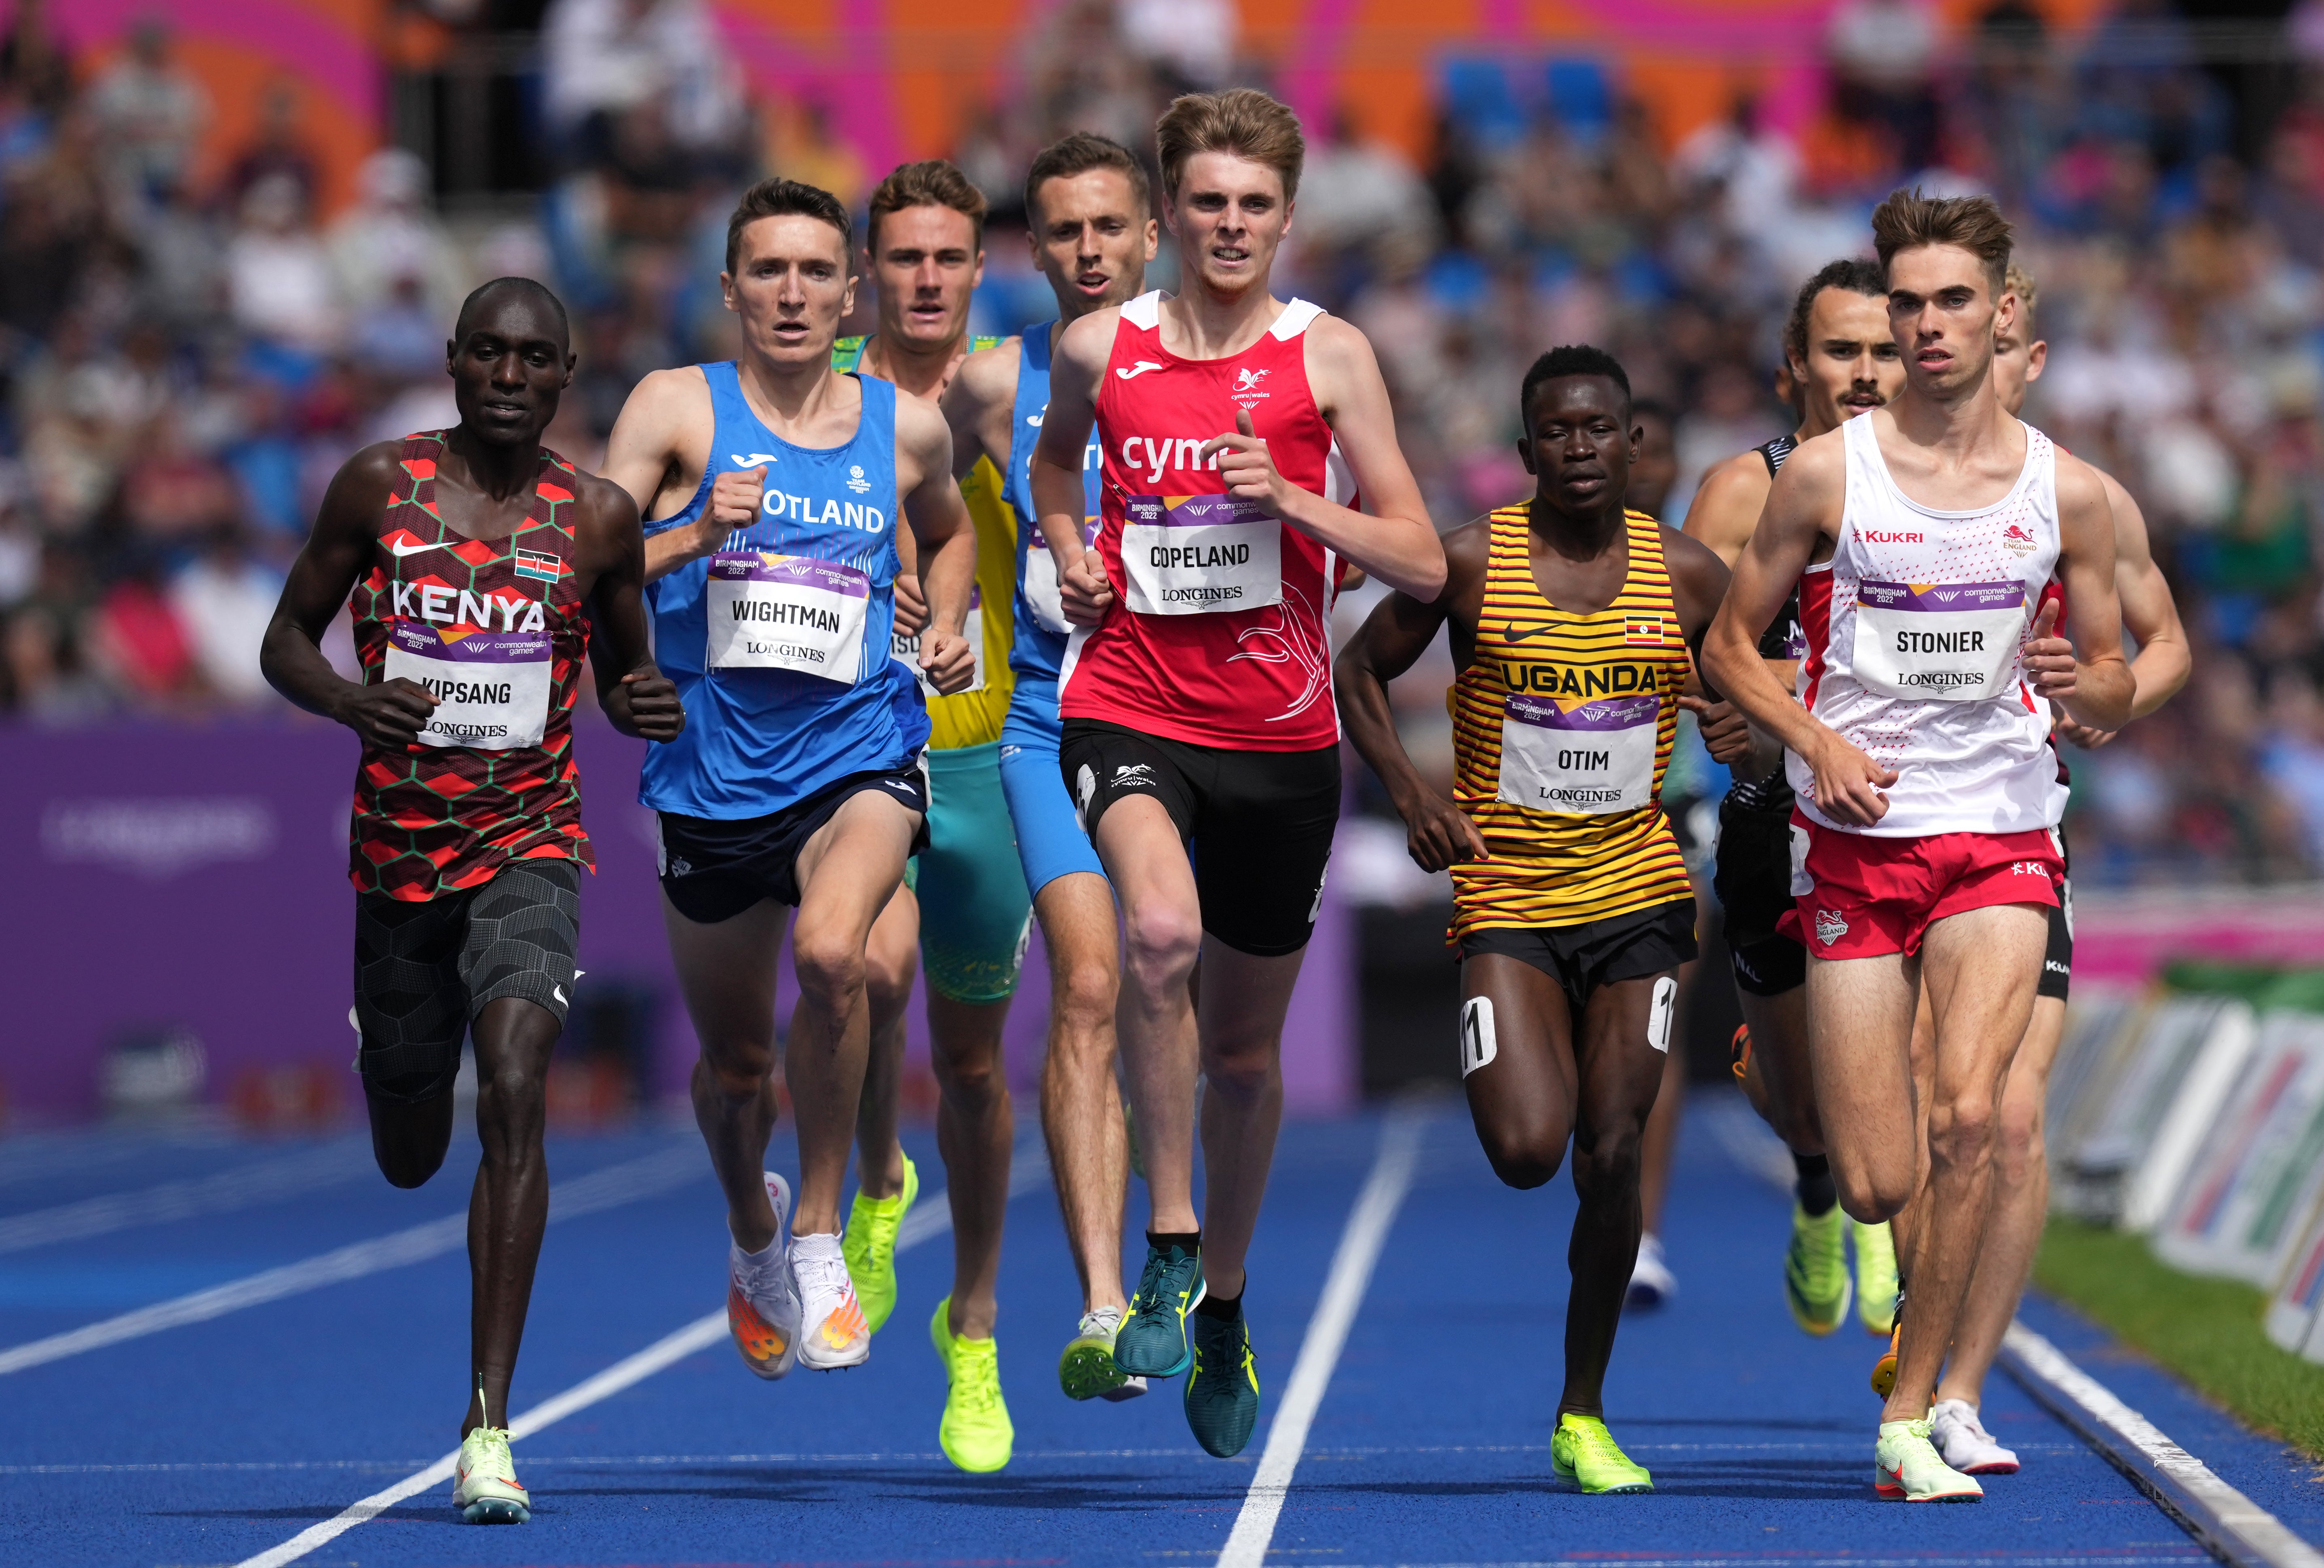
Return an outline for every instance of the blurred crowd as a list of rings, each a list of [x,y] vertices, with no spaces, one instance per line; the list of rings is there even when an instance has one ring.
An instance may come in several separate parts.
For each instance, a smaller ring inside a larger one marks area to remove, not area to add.
[[[1926,0],[1842,0],[1822,36],[1823,101],[1784,125],[1748,97],[1674,145],[1618,77],[1593,61],[1499,53],[1440,62],[1434,148],[1421,161],[1341,122],[1313,125],[1288,281],[1371,334],[1397,399],[1402,437],[1441,527],[1521,495],[1514,390],[1528,359],[1553,343],[1599,342],[1622,357],[1638,390],[1674,409],[1665,519],[1676,524],[1704,467],[1793,425],[1773,391],[1779,326],[1798,281],[1831,257],[1868,251],[1869,207],[1896,183],[1997,193],[2017,223],[2052,357],[2026,415],[2136,494],[2196,645],[2189,693],[2076,764],[2075,872],[2089,883],[2290,880],[2324,875],[2324,627],[2317,567],[2324,516],[2324,0],[2227,41],[2161,0],[2124,0],[2090,30],[2057,36],[2024,0],[1999,0],[1965,29],[1947,29]],[[715,285],[726,207],[742,181],[777,170],[862,200],[878,176],[834,129],[831,101],[754,93],[705,0],[552,0],[539,16],[531,115],[547,187],[521,198],[441,211],[429,164],[392,148],[364,163],[353,198],[329,212],[298,86],[271,88],[248,145],[223,159],[198,157],[214,107],[158,20],[103,60],[68,58],[37,0],[19,0],[0,60],[0,711],[34,724],[278,709],[256,676],[257,638],[324,482],[355,445],[449,420],[441,344],[465,289],[503,272],[549,279],[572,306],[583,368],[550,443],[590,464],[632,383],[650,368],[733,353]],[[1268,78],[1227,0],[1066,0],[1010,49],[995,100],[965,115],[952,153],[994,203],[976,330],[1003,332],[1051,313],[1021,239],[1020,172],[1039,144],[1073,128],[1102,131],[1149,155],[1152,118],[1176,91]],[[1440,692],[1425,668],[1400,684],[1416,753],[1450,759]],[[470,0],[408,0],[454,33],[492,9]],[[2272,96],[2218,63],[2221,47],[2272,63]]]

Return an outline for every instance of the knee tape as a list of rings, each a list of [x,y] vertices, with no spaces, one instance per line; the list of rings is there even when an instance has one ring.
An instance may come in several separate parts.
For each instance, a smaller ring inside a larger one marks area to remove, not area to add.
[[[1670,1044],[1677,988],[1674,977],[1665,976],[1657,980],[1652,992],[1646,1033],[1647,1042],[1654,1050],[1666,1054]]]
[[[1498,1054],[1493,1006],[1489,997],[1474,996],[1463,1002],[1459,1017],[1459,1032],[1462,1078],[1492,1062]]]

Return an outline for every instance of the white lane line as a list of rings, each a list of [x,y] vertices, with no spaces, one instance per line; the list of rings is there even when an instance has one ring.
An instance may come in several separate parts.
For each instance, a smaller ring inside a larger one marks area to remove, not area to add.
[[[512,1442],[524,1438],[576,1412],[622,1391],[727,1336],[725,1312],[722,1307],[513,1419],[509,1427]],[[244,1560],[235,1568],[282,1568],[410,1497],[451,1479],[459,1454],[456,1448],[431,1464],[267,1551]],[[951,1229],[947,1195],[940,1192],[917,1206],[899,1226],[897,1247],[899,1253]],[[1010,1197],[1013,1198],[1045,1184],[1049,1177],[1046,1151],[1038,1138],[1013,1151]]]
[[[373,1169],[364,1142],[357,1139],[343,1139],[316,1149],[200,1178],[180,1178],[134,1191],[101,1195],[69,1204],[0,1218],[0,1255],[64,1241],[83,1239],[127,1228],[224,1213],[302,1195],[352,1179]]]
[[[6,1375],[95,1350],[434,1257],[466,1244],[468,1219],[465,1209],[460,1213],[46,1337],[0,1351],[0,1375]],[[688,1144],[611,1167],[551,1189],[549,1222],[553,1224],[651,1197],[710,1173],[699,1147]]]
[[[1356,1310],[1365,1294],[1389,1228],[1413,1183],[1415,1166],[1431,1111],[1408,1105],[1391,1112],[1382,1130],[1376,1161],[1351,1211],[1257,1469],[1228,1541],[1217,1559],[1218,1568],[1261,1568],[1311,1426],[1335,1368]]]
[[[1623,1568],[2163,1568],[2166,1565],[2212,1564],[2216,1560],[2205,1554],[2118,1554],[2103,1550],[2071,1555],[2007,1555],[1767,1556],[1628,1557],[1608,1553],[1578,1553],[1564,1558],[1522,1562],[1399,1563],[1386,1568],[1602,1568],[1611,1557]],[[1307,1568],[1384,1568],[1378,1564],[1321,1563]]]

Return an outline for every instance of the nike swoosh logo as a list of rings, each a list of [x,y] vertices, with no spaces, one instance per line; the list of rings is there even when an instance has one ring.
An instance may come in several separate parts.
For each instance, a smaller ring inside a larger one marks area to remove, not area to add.
[[[437,544],[425,544],[410,546],[395,543],[390,545],[392,553],[400,557],[439,547]]]
[[[1166,368],[1161,362],[1140,360],[1130,367],[1118,368],[1115,372],[1120,379],[1126,381],[1131,380],[1148,371],[1160,370]]]
[[[560,985],[552,985],[553,996],[562,1004],[569,1005],[569,1003]]]
[[[1518,631],[1511,622],[1504,628],[1504,640],[1509,642],[1520,642],[1554,628],[1550,626],[1537,626],[1523,632]]]

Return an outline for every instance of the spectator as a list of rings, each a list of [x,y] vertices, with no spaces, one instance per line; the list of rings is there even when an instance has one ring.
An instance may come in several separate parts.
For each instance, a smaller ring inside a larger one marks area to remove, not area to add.
[[[227,522],[212,530],[207,549],[172,579],[168,596],[179,621],[190,637],[194,663],[205,685],[229,702],[247,706],[267,701],[272,694],[259,671],[259,648],[282,588],[281,575],[252,557],[241,527]]]
[[[48,16],[46,0],[18,0],[5,40],[0,40],[0,88],[42,117],[53,121],[69,106],[75,80],[69,53],[54,32]]]
[[[125,53],[94,80],[88,96],[88,109],[105,149],[108,171],[119,196],[140,206],[155,193],[180,187],[187,178],[197,142],[212,113],[208,96],[202,86],[172,59],[172,36],[164,15],[153,13],[134,24]]]
[[[245,195],[240,211],[240,225],[227,251],[227,294],[235,322],[251,334],[293,348],[320,353],[335,345],[342,331],[342,316],[327,252],[307,222],[307,208],[294,179],[279,172],[263,177]]]
[[[219,184],[219,202],[227,212],[238,212],[251,188],[271,176],[284,176],[296,187],[302,207],[312,211],[321,195],[318,163],[304,129],[299,87],[291,80],[279,78],[268,84],[260,99],[258,128],[254,141],[233,160]]]
[[[139,555],[129,571],[103,593],[90,619],[92,650],[97,665],[121,692],[143,704],[158,709],[203,694],[192,638],[161,582],[158,558],[149,551]]]
[[[730,51],[703,0],[553,0],[545,15],[542,32],[548,112],[550,123],[583,165],[601,164],[612,152],[614,128],[628,112],[647,105],[659,105],[673,142],[689,155],[733,151],[746,124],[743,102]]]
[[[338,298],[357,316],[383,307],[394,297],[416,298],[420,308],[434,313],[441,323],[448,322],[474,281],[441,222],[429,211],[429,170],[415,154],[398,147],[374,151],[360,168],[355,202],[332,224],[327,238]]]

